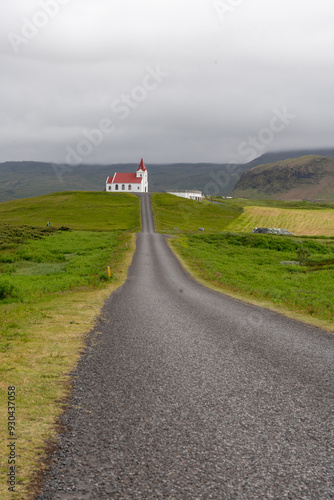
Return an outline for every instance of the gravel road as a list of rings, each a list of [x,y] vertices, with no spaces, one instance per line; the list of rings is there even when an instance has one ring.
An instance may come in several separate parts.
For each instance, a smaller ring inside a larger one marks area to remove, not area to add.
[[[87,348],[76,370],[73,395],[63,419],[66,428],[53,458],[54,464],[45,478],[44,489],[38,499],[209,499],[312,499],[321,500],[334,498],[333,395],[334,336],[264,309],[246,304],[202,287],[185,273],[167,245],[164,236],[154,233],[149,196],[142,197],[143,232],[138,235],[137,248],[126,283],[107,300],[100,323],[91,335]]]

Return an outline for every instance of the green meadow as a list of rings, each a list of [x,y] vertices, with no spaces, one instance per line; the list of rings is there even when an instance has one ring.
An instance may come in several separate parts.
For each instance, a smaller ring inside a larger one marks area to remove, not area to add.
[[[173,229],[169,232],[175,237],[169,240],[172,248],[190,272],[203,283],[230,294],[297,316],[307,322],[317,323],[328,329],[333,329],[334,311],[333,299],[334,289],[334,238],[322,236],[297,237],[254,234],[250,234],[250,230],[242,232],[245,209],[248,205],[246,200],[220,200],[221,205],[193,202],[168,195],[154,194],[152,203],[156,230],[167,234],[170,227],[179,226],[178,232]],[[283,202],[269,201],[270,209],[277,209],[291,219],[291,211],[297,219],[303,207],[306,213],[326,218],[331,206],[320,206],[305,202]],[[258,206],[271,217],[272,213],[262,199],[258,204],[251,199],[252,205]],[[196,208],[189,217],[190,207],[196,204]],[[204,227],[204,232],[199,232],[199,227]]]
[[[200,203],[196,201],[184,199],[173,195],[162,193],[153,193],[151,197],[152,208],[155,220],[156,231],[161,233],[174,234],[181,232],[187,233],[199,230],[199,226],[205,228],[205,231],[214,232],[224,230],[226,226],[236,219],[243,211],[242,207],[234,206],[220,205],[207,202]]]
[[[107,280],[107,266],[115,267],[121,259],[125,249],[120,245],[121,239],[121,232],[117,231],[108,232],[72,231],[56,231],[36,240],[28,240],[22,244],[7,244],[7,250],[0,251],[0,295],[1,305],[13,303],[28,303],[45,300],[45,295],[73,290],[84,287],[95,287],[103,286]],[[13,339],[13,332],[6,327],[2,331],[0,342],[0,351],[7,348],[7,334]],[[14,226],[14,230],[20,230]]]
[[[87,192],[62,192],[33,198],[11,201],[0,204],[0,220],[12,224],[21,226],[26,224],[30,226],[45,227],[49,221],[51,226],[59,228],[63,226],[78,230],[106,231],[115,230],[128,230],[137,231],[140,225],[139,198],[134,195]]]
[[[316,241],[269,235],[247,235],[227,232],[223,234],[199,235],[184,235],[172,241],[172,247],[182,258],[193,272],[203,280],[221,289],[255,299],[265,300],[293,311],[330,322],[334,321],[334,304],[333,300],[334,282],[334,239]],[[301,255],[306,259],[300,263]]]
[[[64,407],[66,397],[70,390],[69,375],[79,358],[85,342],[85,336],[91,329],[104,302],[111,292],[124,282],[134,250],[134,233],[140,231],[140,199],[133,195],[76,192],[72,193],[61,193],[0,204],[0,425],[1,431],[0,462],[0,498],[29,498],[38,471],[43,469],[43,460],[49,440],[55,440],[55,424]],[[8,491],[6,479],[8,471],[7,460],[7,390],[9,386],[17,388],[17,494],[13,495]],[[112,269],[110,279],[107,270],[108,266]]]

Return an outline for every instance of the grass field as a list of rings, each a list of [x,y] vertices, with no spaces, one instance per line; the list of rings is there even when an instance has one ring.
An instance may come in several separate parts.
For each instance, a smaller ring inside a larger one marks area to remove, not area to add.
[[[309,210],[313,210],[334,209],[334,202],[313,202],[304,200],[302,201],[287,201],[267,199],[253,200],[255,199],[237,198],[227,199],[220,197],[211,197],[208,199],[216,201],[221,202],[230,206],[244,207],[249,206],[269,207],[278,208],[290,209]]]
[[[334,211],[330,206],[321,206],[306,202],[283,202],[270,200],[267,207],[264,200],[250,202],[258,206],[248,206],[249,200],[222,200],[222,205],[198,203],[178,198],[171,200],[170,195],[155,195],[154,214],[157,231],[167,232],[174,224],[180,226],[178,231],[170,230],[175,237],[169,241],[173,249],[192,273],[204,283],[243,298],[259,302],[263,305],[279,307],[281,311],[289,311],[303,316],[304,321],[321,321],[324,328],[332,328],[333,321],[334,267],[334,238],[318,237],[286,237],[270,235],[251,235],[249,231],[256,227],[285,227],[294,233],[289,221],[304,221],[301,233],[316,232],[315,225],[325,228],[319,232],[333,234],[326,223]],[[260,219],[247,219],[250,209],[258,210]],[[196,206],[196,211],[192,212],[192,217],[187,217],[191,206]],[[245,221],[248,221],[247,234],[241,233],[245,226]],[[281,264],[288,261],[301,262],[303,264]],[[200,234],[198,230],[200,226],[205,227],[205,232]],[[269,218],[278,213],[281,219]]]
[[[105,283],[107,276],[107,265],[115,267],[123,257],[124,249],[121,245],[122,233],[117,231],[108,232],[72,231],[63,232],[59,231],[37,240],[30,240],[13,248],[14,245],[10,245],[10,249],[0,251],[0,299],[3,307],[6,303],[18,302],[22,303],[41,300],[47,294],[67,291],[85,287],[99,287]],[[7,341],[6,333],[12,338],[12,331],[4,327],[0,341],[0,351],[4,349],[3,342]]]
[[[201,203],[196,201],[184,199],[173,195],[161,193],[151,194],[152,208],[155,220],[156,230],[161,233],[176,234],[180,232],[198,232],[200,227],[204,228],[205,232],[214,232],[223,230],[242,213],[242,207],[219,205],[206,202]]]
[[[140,214],[139,210],[140,202],[139,198],[131,194],[119,194],[80,192],[61,192],[34,198],[11,201],[0,204],[0,221],[18,225],[27,224],[31,226],[46,227],[48,221],[54,227],[66,226],[72,229],[85,230],[100,230],[104,231],[115,230],[131,230],[136,231],[140,224]]]
[[[269,235],[244,235],[232,233],[205,235],[183,235],[171,241],[172,248],[176,251],[195,275],[205,282],[227,291],[235,293],[241,293],[243,297],[264,300],[276,305],[282,306],[288,310],[304,314],[305,318],[311,317],[330,322],[334,321],[334,304],[333,300],[334,282],[334,239],[322,240],[305,239],[299,240],[288,237]],[[285,264],[284,262],[299,262],[301,248],[308,256],[304,265],[292,264]]]
[[[315,236],[334,236],[334,209],[307,209],[296,209],[253,206],[246,206],[243,213],[229,225],[229,230],[234,231],[249,232],[256,227],[285,228],[296,235]]]
[[[140,231],[139,199],[131,195],[109,195],[98,193],[67,193],[0,204],[1,221],[0,227],[0,421],[1,435],[0,458],[0,497],[4,499],[28,498],[27,490],[36,471],[42,467],[37,461],[44,456],[46,440],[54,436],[56,419],[63,409],[63,403],[69,389],[69,374],[79,358],[86,334],[92,327],[102,305],[111,292],[123,283],[134,251],[134,231]],[[7,478],[8,468],[7,387],[16,387],[16,467],[17,495],[8,491]],[[108,264],[112,270],[112,279],[108,280],[107,269]],[[46,229],[46,218],[54,225]]]

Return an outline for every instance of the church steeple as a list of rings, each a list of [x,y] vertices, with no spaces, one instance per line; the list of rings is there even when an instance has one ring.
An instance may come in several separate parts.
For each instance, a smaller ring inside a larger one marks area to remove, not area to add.
[[[145,172],[146,170],[145,164],[144,163],[143,158],[142,158],[139,166],[137,170],[137,172],[141,170],[141,171]]]

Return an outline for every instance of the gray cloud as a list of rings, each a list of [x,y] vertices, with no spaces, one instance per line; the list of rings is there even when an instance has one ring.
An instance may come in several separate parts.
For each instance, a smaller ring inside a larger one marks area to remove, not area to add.
[[[334,125],[330,106],[334,91],[333,31],[334,5],[332,0],[305,1],[225,0],[182,0],[121,0],[17,0],[6,3],[0,25],[3,36],[0,42],[1,73],[0,90],[1,107],[0,140],[0,161],[15,160],[30,160],[64,162],[69,147],[74,149],[107,119],[114,125],[81,161],[88,162],[136,162],[141,155],[149,162],[194,161],[223,162],[231,160],[245,161],[246,155],[240,153],[240,145],[252,138],[260,138],[260,146],[270,150],[333,146]],[[296,117],[279,132],[272,132],[270,125],[275,111],[285,109]],[[128,107],[128,113],[115,112],[115,100]],[[156,69],[167,75],[155,80],[146,75]]]

